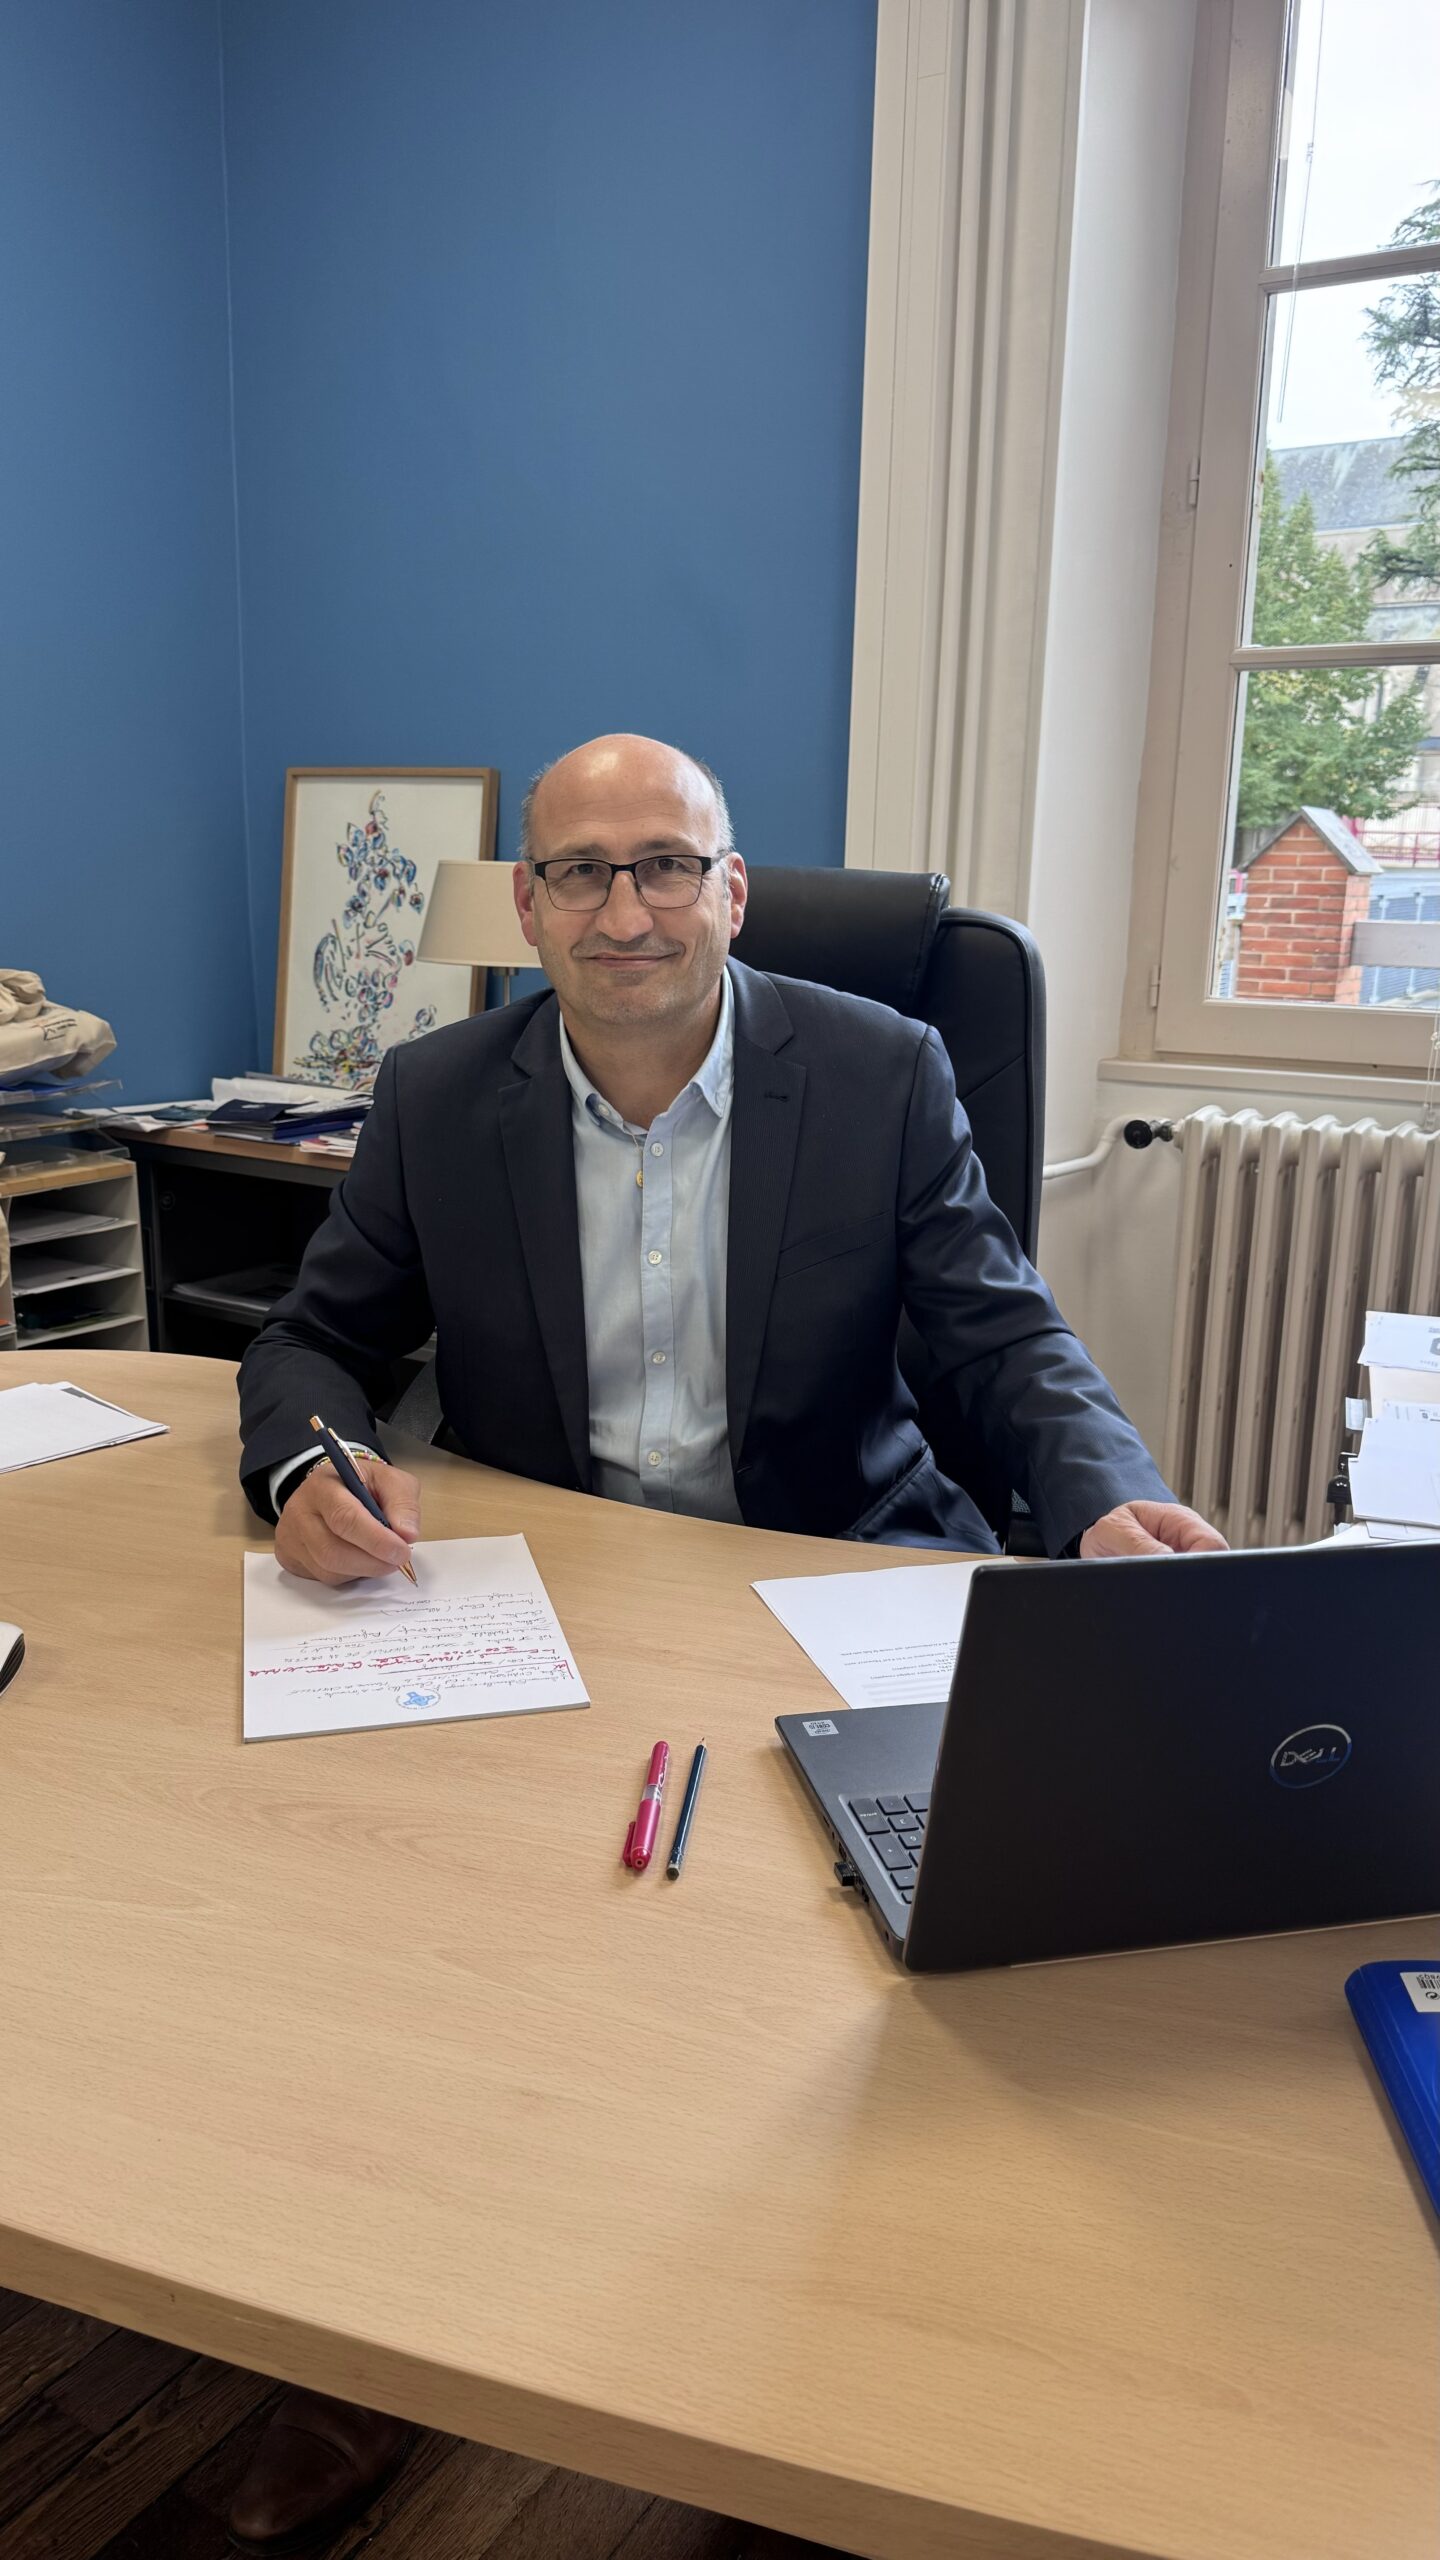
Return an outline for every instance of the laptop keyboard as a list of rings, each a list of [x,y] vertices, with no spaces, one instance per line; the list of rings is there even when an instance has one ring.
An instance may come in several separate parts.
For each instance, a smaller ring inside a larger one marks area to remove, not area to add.
[[[848,1799],[849,1809],[890,1880],[907,1904],[912,1901],[930,1803],[929,1790],[905,1795],[885,1794],[875,1798],[855,1797]]]

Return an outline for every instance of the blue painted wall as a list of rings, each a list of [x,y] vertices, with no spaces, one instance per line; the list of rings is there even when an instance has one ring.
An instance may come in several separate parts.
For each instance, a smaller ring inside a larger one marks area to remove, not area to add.
[[[112,1066],[132,1099],[207,1089],[209,1074],[251,1051],[255,1038],[244,863],[218,41],[214,10],[179,0],[0,0],[0,799],[0,964],[38,967],[55,995],[111,1017],[120,1042]]]
[[[593,733],[627,727],[675,739],[713,762],[727,783],[740,844],[753,860],[839,862],[843,846],[875,19],[871,0],[293,0],[223,0],[256,991],[268,1064],[285,766],[294,763],[494,763],[502,769],[501,846],[511,849],[523,783],[538,764]]]
[[[299,762],[497,763],[504,846],[531,770],[590,733],[625,726],[676,738],[718,765],[751,859],[835,863],[842,855],[876,0],[223,0],[0,0],[0,778],[0,962],[38,966],[59,996],[110,1016],[129,1097],[203,1090],[212,1072],[269,1062],[285,766]]]

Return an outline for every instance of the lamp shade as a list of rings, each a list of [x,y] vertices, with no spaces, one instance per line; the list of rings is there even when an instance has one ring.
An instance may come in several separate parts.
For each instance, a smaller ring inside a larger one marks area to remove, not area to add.
[[[508,862],[481,860],[442,860],[437,864],[417,956],[421,962],[457,963],[480,968],[510,969],[540,966],[537,954],[524,937],[513,900],[512,869]]]

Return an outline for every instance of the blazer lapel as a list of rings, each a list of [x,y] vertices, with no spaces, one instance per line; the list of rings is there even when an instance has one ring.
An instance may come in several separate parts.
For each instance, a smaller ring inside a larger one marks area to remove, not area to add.
[[[770,980],[733,962],[735,1022],[726,1308],[727,1424],[732,1465],[739,1465],[753,1399],[788,1203],[805,1087],[805,1068],[781,1055],[793,1028],[777,989]]]
[[[558,1008],[553,1003],[539,1008],[516,1045],[512,1062],[520,1072],[499,1091],[501,1137],[530,1290],[579,1486],[590,1490],[589,1399],[584,1305],[573,1154],[572,1099],[558,1044]]]

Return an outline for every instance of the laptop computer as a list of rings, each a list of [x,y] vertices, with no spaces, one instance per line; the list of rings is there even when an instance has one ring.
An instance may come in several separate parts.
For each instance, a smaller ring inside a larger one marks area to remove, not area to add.
[[[838,1852],[836,1874],[863,1899],[893,1952],[912,1971],[958,1970],[1385,1919],[1440,1909],[1440,1545],[1405,1544],[980,1568],[973,1577],[948,1703],[779,1716],[776,1726]]]

